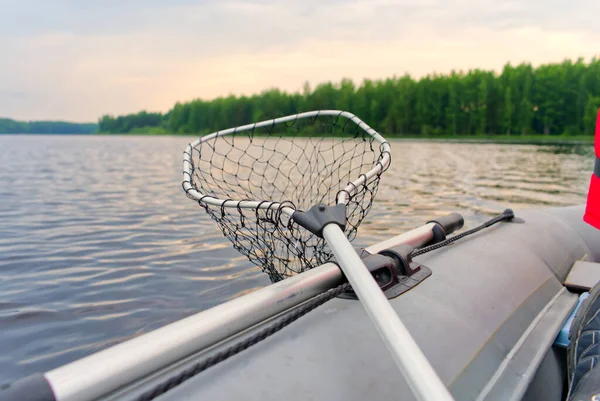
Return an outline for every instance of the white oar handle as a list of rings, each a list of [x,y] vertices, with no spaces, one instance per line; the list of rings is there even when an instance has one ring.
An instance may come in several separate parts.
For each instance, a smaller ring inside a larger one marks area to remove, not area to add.
[[[341,269],[381,335],[410,387],[420,401],[453,401],[453,398],[412,337],[401,321],[374,279],[340,228],[337,224],[328,224],[324,228],[322,233],[339,263]]]

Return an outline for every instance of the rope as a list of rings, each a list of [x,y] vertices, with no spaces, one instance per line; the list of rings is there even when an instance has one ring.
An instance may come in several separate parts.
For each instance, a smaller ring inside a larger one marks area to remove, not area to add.
[[[339,295],[350,288],[350,284],[346,283],[318,295],[299,307],[288,313],[275,322],[259,332],[233,345],[228,348],[213,355],[183,371],[166,379],[151,389],[140,396],[136,401],[148,401],[152,400],[207,369],[233,356],[265,339],[326,302]]]
[[[514,219],[514,212],[510,209],[506,209],[503,213],[484,223],[477,227],[462,233],[454,236],[443,241],[429,246],[417,249],[410,253],[410,258],[415,257],[437,249],[441,248],[467,236],[475,233],[502,221],[508,221]]]

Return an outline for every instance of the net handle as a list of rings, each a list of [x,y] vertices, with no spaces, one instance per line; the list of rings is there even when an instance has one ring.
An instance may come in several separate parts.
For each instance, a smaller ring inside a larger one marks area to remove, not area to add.
[[[346,111],[332,110],[321,110],[301,113],[237,127],[215,132],[202,137],[188,145],[184,151],[182,187],[188,197],[193,200],[207,205],[221,207],[247,209],[279,209],[284,215],[291,216],[296,210],[277,201],[258,201],[223,199],[215,198],[201,193],[194,188],[191,183],[193,170],[192,155],[193,149],[202,143],[218,137],[237,133],[254,129],[305,118],[324,116],[337,116],[349,119],[371,136],[380,144],[382,157],[367,173],[362,174],[339,192],[337,202],[346,204],[350,197],[363,185],[385,170],[390,165],[391,159],[390,155],[391,149],[385,138],[355,115]]]

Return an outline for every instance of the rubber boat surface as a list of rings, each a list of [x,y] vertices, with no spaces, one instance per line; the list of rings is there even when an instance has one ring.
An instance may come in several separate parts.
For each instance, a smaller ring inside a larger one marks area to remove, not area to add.
[[[583,261],[600,263],[600,232],[583,222],[584,206],[515,211],[515,220],[497,224],[442,248],[417,257],[415,261],[430,269],[432,274],[408,291],[389,300],[435,370],[456,400],[562,400],[566,378],[566,350],[555,342],[559,332],[574,310],[582,290],[564,283],[573,267]],[[122,400],[155,399],[164,401],[205,400],[293,401],[308,400],[411,400],[415,399],[359,300],[336,297],[264,340],[200,373],[181,380],[180,372],[236,343],[272,323],[275,313],[252,324],[258,313],[229,320],[227,314],[235,310],[233,304],[247,308],[253,294],[249,294],[248,302],[242,297],[201,313],[51,371],[21,380],[0,393],[0,400]],[[306,287],[283,287],[291,278],[259,291],[289,291],[278,300],[284,310],[288,301],[304,291]],[[214,344],[206,346],[208,329],[220,332]],[[160,388],[160,384],[175,377],[182,383]],[[258,311],[268,315],[270,306],[259,304]],[[403,237],[404,242],[414,241],[418,236]],[[239,330],[244,320],[251,328]],[[218,327],[219,319],[227,323]]]

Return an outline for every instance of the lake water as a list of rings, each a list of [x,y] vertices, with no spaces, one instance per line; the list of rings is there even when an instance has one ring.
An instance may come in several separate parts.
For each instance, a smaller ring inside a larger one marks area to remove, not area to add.
[[[0,385],[34,372],[45,371],[179,319],[268,284],[268,278],[234,249],[200,207],[185,197],[181,187],[182,151],[192,137],[36,136],[4,136],[0,136]],[[418,226],[434,216],[455,211],[464,214],[467,229],[508,207],[515,209],[584,204],[594,159],[592,146],[556,146],[468,144],[392,141],[392,167],[384,174],[373,208],[358,231],[357,245],[366,245]]]

